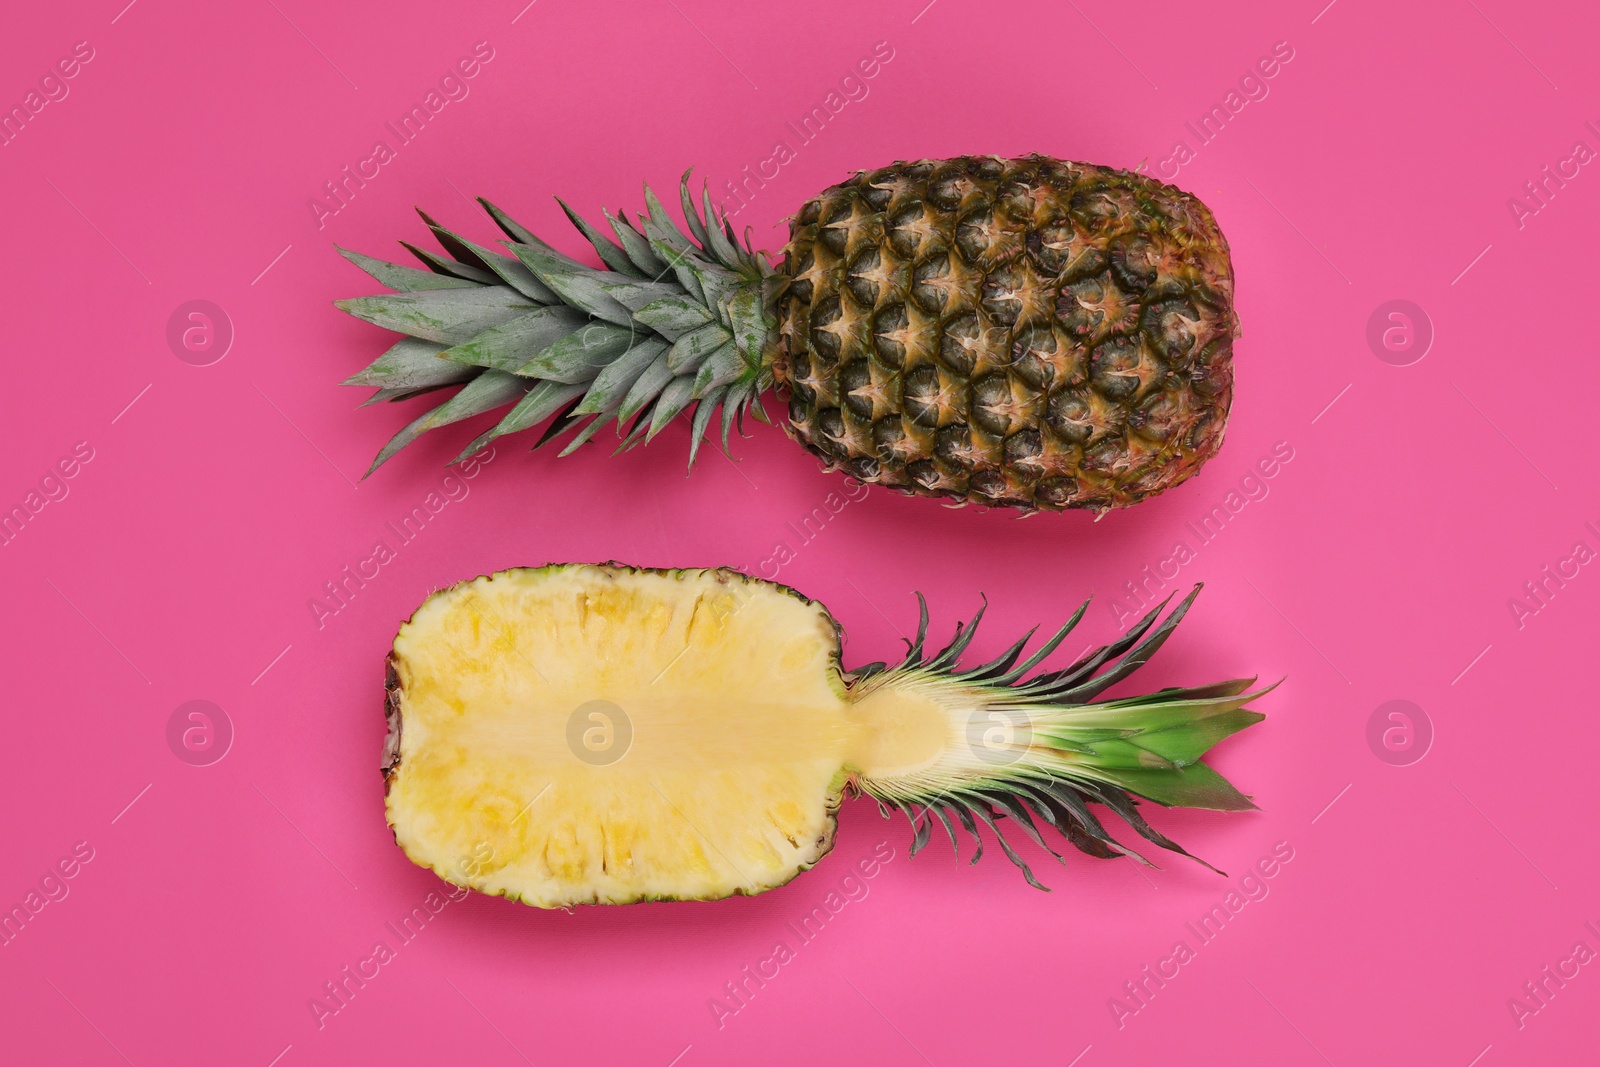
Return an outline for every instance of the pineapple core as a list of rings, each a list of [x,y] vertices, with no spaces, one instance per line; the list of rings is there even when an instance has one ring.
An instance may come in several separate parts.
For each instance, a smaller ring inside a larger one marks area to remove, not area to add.
[[[388,821],[406,854],[452,882],[542,907],[664,899],[711,899],[772,889],[813,865],[832,846],[839,797],[851,774],[909,772],[936,760],[951,735],[951,715],[932,700],[873,692],[854,705],[841,677],[837,628],[823,608],[782,587],[726,571],[654,572],[578,565],[507,571],[451,587],[430,597],[398,633],[391,658],[390,741],[386,763]]]

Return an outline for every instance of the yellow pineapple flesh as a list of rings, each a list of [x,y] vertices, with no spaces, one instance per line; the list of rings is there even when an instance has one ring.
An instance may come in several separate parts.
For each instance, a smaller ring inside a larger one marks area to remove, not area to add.
[[[460,585],[430,599],[398,635],[393,658],[402,727],[398,767],[389,770],[388,818],[407,854],[449,878],[469,871],[474,888],[544,906],[673,898],[712,898],[758,891],[787,881],[831,848],[849,726],[838,673],[836,633],[825,611],[795,596],[709,573],[688,582],[653,573],[617,573],[577,567],[509,572]]]

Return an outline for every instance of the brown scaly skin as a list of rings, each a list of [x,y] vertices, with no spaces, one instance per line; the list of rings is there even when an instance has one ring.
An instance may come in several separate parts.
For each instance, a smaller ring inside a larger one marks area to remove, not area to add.
[[[381,769],[384,781],[384,795],[388,795],[391,783],[400,766],[403,728],[402,698],[403,690],[395,665],[393,651],[385,659],[385,699],[384,703],[386,730],[382,754]]]
[[[1026,510],[1124,507],[1187,480],[1221,447],[1232,392],[1233,280],[1227,245],[1209,209],[1185,192],[1140,174],[1036,156],[1022,158],[970,157],[893,164],[834,186],[807,203],[794,221],[780,270],[790,282],[776,304],[782,332],[773,357],[775,378],[789,390],[789,433],[830,468],[910,493]]]

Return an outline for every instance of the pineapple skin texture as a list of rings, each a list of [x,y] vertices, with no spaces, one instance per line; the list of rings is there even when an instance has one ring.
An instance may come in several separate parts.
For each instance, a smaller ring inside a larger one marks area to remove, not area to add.
[[[1143,175],[1035,155],[1023,158],[972,157],[895,163],[831,187],[802,206],[779,268],[789,284],[779,301],[780,335],[773,358],[775,378],[790,391],[787,430],[829,469],[915,494],[1025,510],[1083,508],[1098,511],[1134,504],[1191,477],[1222,445],[1233,386],[1232,343],[1238,332],[1229,249],[1210,211],[1194,196]]]

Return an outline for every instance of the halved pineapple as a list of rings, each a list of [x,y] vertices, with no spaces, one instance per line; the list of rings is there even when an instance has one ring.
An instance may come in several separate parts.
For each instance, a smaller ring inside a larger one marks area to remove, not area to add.
[[[1018,669],[1021,643],[996,662],[965,672],[955,668],[972,626],[935,657],[922,658],[926,613],[911,654],[891,671],[879,663],[848,674],[840,668],[839,629],[824,608],[789,589],[728,570],[648,571],[609,565],[557,565],[478,577],[432,595],[400,630],[391,656],[385,765],[388,822],[408,856],[454,883],[544,907],[667,899],[712,899],[778,887],[812,865],[832,846],[841,794],[851,787],[898,806],[919,823],[913,850],[926,842],[933,817],[953,831],[947,809],[969,829],[1008,814],[1043,844],[1028,808],[1092,855],[1124,855],[1085,805],[1105,803],[1157,844],[1176,849],[1141,819],[1122,787],[1163,802],[1226,808],[1249,807],[1248,801],[1197,759],[1211,743],[1261,717],[1243,709],[1249,680],[1125,701],[1079,704],[1144,661],[1180,618],[1189,601],[1153,631],[1156,612],[1116,644],[1063,671],[1022,679],[1070,631],[1071,623]]]
[[[398,634],[392,664],[398,683],[399,766],[389,768],[388,814],[399,842],[416,861],[445,873],[457,862],[479,868],[473,887],[543,905],[669,898],[709,898],[779,886],[816,861],[831,846],[850,730],[836,631],[820,605],[728,572],[653,573],[572,566],[506,572],[456,586],[430,598]]]

